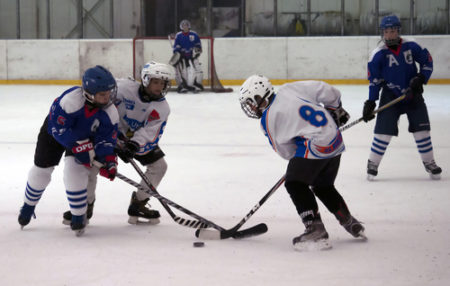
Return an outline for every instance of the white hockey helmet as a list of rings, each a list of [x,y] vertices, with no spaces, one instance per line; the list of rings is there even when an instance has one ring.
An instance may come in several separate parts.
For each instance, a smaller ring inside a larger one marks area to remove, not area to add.
[[[142,84],[146,89],[150,83],[151,79],[155,78],[164,80],[166,83],[165,87],[162,92],[160,98],[162,98],[167,92],[170,87],[170,82],[175,78],[175,74],[172,66],[165,64],[152,61],[145,64],[141,72],[141,80]]]
[[[191,25],[189,21],[185,19],[181,21],[179,26],[181,30],[184,30],[184,27],[186,27],[190,30],[191,29]]]
[[[275,92],[272,85],[267,77],[260,75],[252,75],[243,83],[239,91],[239,99],[241,107],[247,116],[251,118],[261,118],[262,113],[267,106],[269,97]]]

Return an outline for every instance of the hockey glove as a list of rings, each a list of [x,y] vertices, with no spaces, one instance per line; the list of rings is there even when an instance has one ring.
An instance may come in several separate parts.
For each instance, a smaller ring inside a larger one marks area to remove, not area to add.
[[[374,109],[375,109],[376,105],[375,101],[371,100],[366,100],[364,104],[363,113],[363,119],[366,123],[376,117],[375,116],[373,113]]]
[[[121,149],[117,149],[117,154],[120,158],[120,159],[126,163],[128,163],[130,159],[134,157],[136,153],[139,149],[140,147],[138,143],[134,141],[130,140],[131,141],[127,141],[124,146]]]
[[[175,67],[180,61],[181,57],[181,54],[178,52],[174,52],[170,60],[169,59],[169,64]]]
[[[117,156],[111,155],[107,156],[106,155],[105,162],[102,168],[100,168],[100,175],[109,179],[112,181],[113,181],[117,173],[117,164],[118,166],[117,160]]]
[[[421,100],[422,98],[423,89],[423,85],[425,81],[425,76],[421,74],[416,75],[418,76],[413,77],[410,81],[409,87],[407,89],[405,93],[406,93],[406,97],[407,99],[416,101],[417,100]]]
[[[330,114],[333,118],[337,125],[339,127],[343,125],[349,120],[350,116],[346,111],[346,110],[342,108],[342,104],[341,104],[336,108],[328,107],[326,108]]]
[[[71,149],[77,163],[85,165],[87,167],[91,167],[91,163],[94,156],[94,146],[92,142],[88,139],[81,141],[77,141],[76,145]]]
[[[200,55],[202,52],[201,48],[197,47],[195,47],[193,48],[192,59],[197,59]]]

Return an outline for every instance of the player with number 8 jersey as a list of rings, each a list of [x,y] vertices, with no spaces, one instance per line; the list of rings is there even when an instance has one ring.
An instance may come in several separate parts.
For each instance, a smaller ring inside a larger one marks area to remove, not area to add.
[[[360,222],[351,215],[346,203],[334,186],[334,182],[338,172],[341,154],[345,149],[343,139],[338,127],[348,122],[349,114],[342,108],[340,91],[328,84],[320,81],[301,81],[285,84],[275,93],[269,80],[263,76],[255,75],[250,77],[245,81],[240,90],[240,104],[246,115],[252,118],[260,118],[262,128],[272,147],[280,156],[289,161],[286,174],[285,186],[306,229],[304,233],[293,239],[294,248],[300,251],[314,249],[327,249],[331,247],[328,241],[328,234],[322,221],[315,196],[319,198],[331,213],[333,213],[339,222],[352,236],[365,238],[364,229]]]

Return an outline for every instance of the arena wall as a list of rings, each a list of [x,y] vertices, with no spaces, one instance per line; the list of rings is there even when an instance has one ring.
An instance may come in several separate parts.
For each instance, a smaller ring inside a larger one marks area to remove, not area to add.
[[[366,67],[370,53],[376,46],[380,39],[374,36],[356,37],[275,37],[237,38],[217,38],[214,43],[214,57],[218,76],[224,84],[239,84],[251,74],[263,74],[280,83],[287,81],[303,79],[313,79],[326,80],[335,83],[366,83],[367,72]],[[127,77],[133,74],[133,47],[131,39],[109,40],[74,40],[0,40],[0,83],[25,84],[29,83],[40,84],[55,84],[79,81],[84,70],[99,63],[110,69],[116,77]],[[414,36],[415,40],[430,51],[434,60],[434,70],[432,83],[450,83],[450,36]],[[152,51],[154,61],[168,62],[168,48],[163,48]]]

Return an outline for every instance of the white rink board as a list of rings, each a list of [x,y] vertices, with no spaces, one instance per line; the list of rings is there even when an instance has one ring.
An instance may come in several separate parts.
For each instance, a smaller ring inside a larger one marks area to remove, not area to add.
[[[220,80],[242,80],[255,73],[263,74],[273,79],[367,79],[367,63],[370,54],[380,40],[379,36],[362,36],[360,37],[296,37],[232,38],[217,38],[214,42],[214,57],[216,70]],[[49,80],[54,79],[77,80],[86,68],[99,64],[108,67],[116,77],[126,77],[133,74],[133,66],[132,39],[120,40],[10,40],[0,41],[0,80]],[[431,79],[450,79],[450,36],[414,36],[418,43],[430,50],[434,60],[434,71]],[[171,56],[172,50],[167,40],[146,41],[142,62],[156,60],[162,62],[168,62]],[[209,72],[209,63],[205,52],[200,58],[204,73]]]
[[[54,79],[58,80],[75,79],[80,79],[80,67],[79,40],[7,40],[7,79],[22,80]]]

